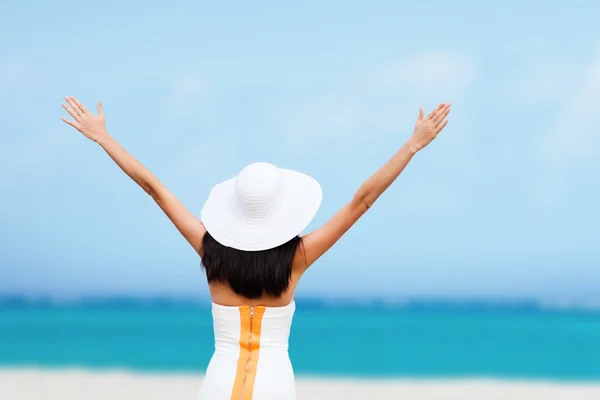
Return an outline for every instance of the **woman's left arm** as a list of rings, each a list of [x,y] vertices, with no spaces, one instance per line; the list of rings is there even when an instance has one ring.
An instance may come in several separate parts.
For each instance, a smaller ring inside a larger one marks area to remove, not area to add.
[[[98,116],[89,111],[74,97],[65,97],[69,106],[63,104],[64,109],[74,118],[75,122],[60,118],[66,123],[74,127],[85,136],[100,145],[116,164],[135,182],[147,193],[151,196],[154,200],[198,254],[201,250],[202,240],[206,230],[202,222],[198,219],[167,189],[165,185],[160,182],[155,175],[129,153],[106,131],[104,114],[101,103],[98,103]]]
[[[302,273],[313,263],[332,247],[373,205],[383,192],[392,184],[405,168],[416,153],[428,145],[447,124],[446,118],[450,112],[450,104],[442,103],[426,117],[421,109],[411,138],[398,150],[394,156],[361,185],[350,202],[343,207],[329,220],[321,227],[302,238],[304,252],[298,252],[294,264],[296,270]]]

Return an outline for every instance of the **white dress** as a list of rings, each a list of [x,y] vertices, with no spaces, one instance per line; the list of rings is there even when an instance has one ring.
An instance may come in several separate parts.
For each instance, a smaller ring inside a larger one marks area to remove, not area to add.
[[[231,307],[212,304],[215,344],[215,350],[208,367],[196,400],[295,400],[295,379],[288,353],[288,342],[292,320],[295,310],[295,301],[284,307],[247,306]]]

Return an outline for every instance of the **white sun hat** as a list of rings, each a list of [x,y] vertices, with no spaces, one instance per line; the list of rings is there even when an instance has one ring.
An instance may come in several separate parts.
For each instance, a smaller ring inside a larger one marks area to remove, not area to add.
[[[287,242],[304,231],[316,214],[322,201],[322,190],[319,184],[314,178],[296,171],[279,168],[269,163],[260,162],[247,165],[236,177],[218,184],[213,187],[201,212],[201,219],[207,230],[216,241],[225,246],[244,251],[257,251],[271,249]]]

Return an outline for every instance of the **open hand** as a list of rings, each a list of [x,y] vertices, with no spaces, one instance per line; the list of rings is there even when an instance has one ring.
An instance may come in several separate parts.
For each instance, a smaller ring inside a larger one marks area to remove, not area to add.
[[[61,117],[62,121],[74,127],[85,136],[93,141],[98,142],[103,137],[107,135],[106,128],[106,121],[101,102],[97,104],[98,116],[89,111],[75,98],[71,96],[68,96],[64,98],[69,105],[68,107],[64,102],[62,105],[65,110],[72,116],[75,121],[73,122]]]
[[[448,115],[450,111],[450,104],[442,103],[425,118],[423,108],[420,108],[420,112],[416,122],[412,137],[409,139],[408,144],[412,151],[416,152],[422,149],[435,139],[439,133],[447,125],[448,121],[445,119]]]

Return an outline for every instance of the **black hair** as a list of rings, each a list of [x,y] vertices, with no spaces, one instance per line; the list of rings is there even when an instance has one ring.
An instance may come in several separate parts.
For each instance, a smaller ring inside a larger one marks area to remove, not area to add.
[[[208,282],[218,282],[228,284],[235,293],[249,299],[259,298],[264,294],[278,298],[288,290],[292,272],[292,265],[296,251],[302,243],[301,237],[297,236],[285,243],[272,249],[260,251],[244,251],[225,246],[216,241],[207,231],[203,238],[201,254],[202,265],[206,272]]]

